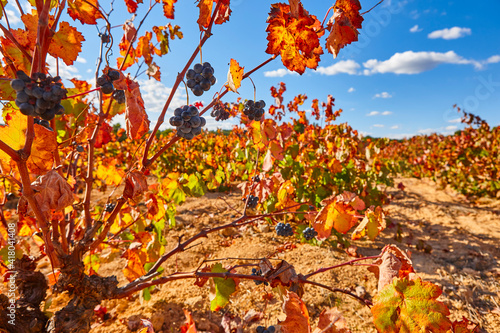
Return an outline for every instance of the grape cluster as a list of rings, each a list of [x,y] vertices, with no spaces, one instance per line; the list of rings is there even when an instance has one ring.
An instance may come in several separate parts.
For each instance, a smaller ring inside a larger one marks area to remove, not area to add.
[[[259,333],[275,333],[276,329],[275,326],[270,326],[267,328],[266,328],[263,326],[259,326],[256,328],[256,332]]]
[[[116,205],[113,203],[107,203],[105,206],[105,212],[111,213],[114,209]]]
[[[97,79],[96,83],[98,87],[100,87],[103,94],[110,94],[114,92],[115,91],[114,87],[113,82],[119,79],[120,78],[120,74],[118,71],[109,69],[107,73],[108,74],[104,74]]]
[[[303,235],[306,240],[310,240],[317,236],[318,234],[314,228],[308,227],[303,230]]]
[[[61,79],[59,76],[53,77],[47,76],[43,73],[34,73],[31,78],[21,70],[16,73],[17,78],[10,82],[11,86],[17,93],[15,103],[23,114],[27,116],[37,116],[48,121],[54,118],[55,115],[60,115],[64,113],[64,108],[60,103],[62,99],[66,97],[67,90],[62,87]]]
[[[245,201],[248,200],[248,202],[247,206],[252,209],[256,207],[259,201],[259,198],[255,196],[251,195],[249,195],[249,197],[244,199]]]
[[[253,120],[260,121],[265,112],[264,108],[266,105],[264,101],[262,100],[255,102],[252,100],[247,100],[245,103],[244,107],[243,112],[250,120]]]
[[[37,124],[42,126],[51,131],[53,131],[53,130],[50,125],[49,121],[47,120],[42,119],[34,118],[34,124]]]
[[[229,110],[229,108],[225,105],[221,103],[217,103],[214,107],[211,113],[211,116],[215,118],[216,121],[223,121],[228,119],[230,115]]]
[[[258,271],[256,268],[252,268],[252,274],[250,275],[255,276],[262,276],[262,273],[260,269]],[[260,280],[254,280],[255,284],[258,285],[263,284],[267,286],[268,284],[268,282],[258,281]]]
[[[197,135],[201,133],[201,128],[205,126],[206,122],[204,117],[199,116],[199,110],[194,106],[183,105],[185,106],[174,110],[174,116],[170,118],[169,123],[177,128],[177,135],[188,140],[193,139]]]
[[[216,79],[214,75],[214,70],[210,63],[206,62],[202,64],[198,63],[194,65],[192,69],[189,69],[186,73],[186,77],[187,81],[186,84],[191,90],[195,96],[201,96],[204,91],[208,91],[216,82]]]
[[[277,224],[275,228],[276,231],[278,236],[282,236],[286,237],[289,236],[293,236],[293,230],[290,224],[289,223],[285,224],[281,222]]]

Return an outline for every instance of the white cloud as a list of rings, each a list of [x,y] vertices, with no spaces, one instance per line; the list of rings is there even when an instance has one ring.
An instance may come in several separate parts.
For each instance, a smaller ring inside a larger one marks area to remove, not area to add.
[[[390,115],[393,113],[389,111],[378,112],[380,111],[373,111],[369,112],[366,116],[372,116],[381,115],[385,116]]]
[[[374,124],[373,127],[382,128],[386,126],[382,124]]]
[[[417,131],[418,134],[425,134],[423,135],[428,134],[435,133],[439,130],[431,128],[426,128],[428,129],[422,129]]]
[[[10,25],[16,25],[21,22],[21,20],[17,13],[10,9],[6,9],[5,11],[7,14],[7,15],[9,22]],[[2,21],[6,20],[4,19],[6,18],[2,18]]]
[[[459,127],[452,125],[445,127],[445,130],[450,131],[454,131]]]
[[[390,59],[383,61],[375,59],[371,59],[363,63],[365,69],[363,74],[368,75],[378,73],[412,74],[418,74],[432,69],[441,64],[472,64],[478,69],[482,68],[482,64],[476,61],[466,59],[458,55],[453,51],[449,51],[445,53],[435,52],[423,52],[406,51],[406,52],[394,54]]]
[[[298,73],[294,72],[291,71],[287,69],[281,68],[281,69],[270,71],[268,71],[264,72],[264,76],[267,77],[282,77],[286,75],[298,75]]]
[[[391,129],[398,129],[401,127],[398,125],[393,125],[395,126],[391,126]]]
[[[455,119],[450,120],[447,122],[452,123],[460,123],[461,122],[461,118],[457,118]]]
[[[350,87],[348,90],[348,93],[351,93],[355,91],[355,88],[354,87]]]
[[[432,39],[436,39],[441,38],[447,40],[449,40],[461,38],[471,34],[471,28],[453,27],[452,28],[448,28],[434,31],[428,34],[428,38]]]
[[[87,60],[86,59],[79,56],[78,58],[77,56],[76,62],[84,64],[88,63],[87,62]]]
[[[495,63],[499,63],[500,61],[500,55],[495,55],[493,56],[492,56],[486,60],[486,63],[491,64]]]
[[[381,92],[383,93],[379,93],[373,96],[375,97],[372,98],[384,98],[384,99],[388,98],[392,98],[392,95],[387,92]]]
[[[171,92],[171,88],[166,86],[160,82],[153,80],[149,80],[139,80],[140,88],[141,93],[145,103],[146,110],[148,113],[159,113],[162,111],[163,107]],[[179,88],[175,94],[171,102],[169,107],[172,112],[176,108],[186,104],[186,100],[185,96]],[[193,103],[196,101],[192,100],[191,103]]]
[[[419,32],[423,30],[421,27],[420,29],[418,25],[414,25],[409,31],[413,33]]]
[[[342,60],[344,61],[339,61],[336,63],[330,66],[326,67],[318,67],[316,71],[318,73],[324,75],[329,75],[327,76],[335,75],[343,73],[352,75],[356,75],[360,66],[359,64],[352,60]]]
[[[65,79],[69,80],[72,78],[82,79],[81,75],[79,75],[79,71],[76,67],[72,66],[67,66],[64,62],[60,60],[58,66],[59,64],[59,71],[58,75]],[[55,58],[51,56],[47,56],[47,65],[49,66],[50,70],[52,76],[57,76],[56,72],[57,68],[56,60]]]

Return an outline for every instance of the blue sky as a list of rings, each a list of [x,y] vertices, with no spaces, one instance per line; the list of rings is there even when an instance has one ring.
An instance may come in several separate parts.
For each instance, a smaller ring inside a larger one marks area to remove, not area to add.
[[[336,98],[336,107],[345,110],[338,122],[347,122],[362,133],[374,136],[386,136],[394,138],[434,132],[451,133],[462,127],[452,105],[457,104],[487,120],[493,126],[500,125],[500,42],[499,1],[477,1],[472,4],[467,1],[411,0],[387,0],[365,16],[358,42],[343,48],[335,60],[331,54],[325,53],[317,70],[308,70],[301,76],[286,71],[279,58],[251,76],[257,87],[257,99],[265,99],[268,105],[273,102],[268,89],[282,81],[287,84],[286,101],[301,93],[307,95],[306,110],[314,98],[325,101],[329,93]],[[229,22],[215,27],[203,50],[203,61],[209,61],[215,69],[218,82],[212,90],[196,100],[208,103],[213,92],[220,89],[226,78],[229,60],[234,57],[247,71],[270,57],[266,53],[266,20],[272,1],[231,0],[233,13]],[[139,77],[148,113],[152,122],[156,120],[177,74],[182,68],[200,39],[196,21],[198,13],[194,1],[180,1],[175,6],[175,18],[173,22],[163,18],[161,7],[150,16],[139,35],[153,25],[179,24],[185,39],[171,41],[171,53],[155,60],[161,68],[162,82],[148,81],[145,75]],[[98,52],[97,28],[93,26],[82,27],[77,21],[74,25],[85,35],[84,52],[73,66],[60,66],[62,77],[75,77],[92,81]],[[302,0],[305,8],[322,20],[332,1]],[[110,22],[117,26],[130,17],[122,2],[116,0]],[[19,27],[19,12],[9,3],[7,10],[11,26]],[[242,98],[253,98],[253,85],[246,79],[239,91]],[[207,118],[207,126],[212,129],[218,127],[229,128],[238,121],[216,122]],[[186,103],[185,89],[176,92],[172,108]],[[141,4],[134,24],[138,25],[148,7]],[[362,0],[362,11],[370,9],[379,0]],[[116,41],[122,36],[121,26],[112,30]],[[238,97],[230,92],[224,100],[230,102]],[[109,1],[99,2],[106,9],[110,8]],[[110,64],[117,66],[114,55]],[[192,94],[189,102],[197,99]],[[132,67],[130,72],[135,73],[137,68]]]

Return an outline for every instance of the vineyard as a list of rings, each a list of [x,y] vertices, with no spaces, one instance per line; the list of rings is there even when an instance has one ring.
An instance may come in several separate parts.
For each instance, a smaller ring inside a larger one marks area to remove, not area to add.
[[[157,122],[150,121],[138,80],[131,74],[143,66],[150,80],[162,81],[158,59],[170,52],[170,44],[183,38],[182,27],[169,22],[175,19],[176,0],[124,2],[131,15],[145,9],[141,22],[120,21],[95,0],[35,1],[27,12],[17,1],[24,28],[16,29],[2,23],[0,79],[3,123],[0,127],[0,273],[2,281],[0,300],[0,332],[259,332],[332,332],[494,332],[500,329],[499,268],[500,131],[477,116],[457,108],[465,128],[452,135],[429,135],[400,140],[367,138],[342,120],[343,114],[330,94],[322,101],[300,94],[287,101],[285,82],[270,87],[271,105],[266,105],[263,88],[233,102],[226,100],[266,64],[279,59],[288,70],[301,74],[317,67],[323,53],[337,54],[357,40],[363,21],[378,5],[362,12],[359,0],[337,0],[326,13],[311,14],[299,0],[272,4],[267,21],[267,59],[248,71],[233,58],[226,68],[217,68],[202,58],[204,43],[215,35],[214,27],[230,25],[231,5],[230,0],[197,0],[200,40],[176,76]],[[59,66],[48,66],[48,55],[69,66],[76,61],[85,37],[70,22],[99,27],[99,55],[94,82],[59,76]],[[237,118],[238,124],[228,131],[206,129],[209,117],[219,123]],[[165,25],[142,28],[153,9],[164,13]],[[184,106],[171,107],[177,89],[185,89],[187,96]],[[210,103],[188,101],[209,94]],[[125,126],[113,125],[114,118],[124,116]],[[124,29],[119,37],[115,24]]]

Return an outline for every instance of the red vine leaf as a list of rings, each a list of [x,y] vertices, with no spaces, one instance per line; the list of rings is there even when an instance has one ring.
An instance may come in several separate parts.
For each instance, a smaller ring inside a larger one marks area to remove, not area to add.
[[[229,83],[225,86],[228,88],[232,91],[236,93],[237,93],[237,89],[241,86],[241,82],[243,77],[244,69],[244,67],[240,67],[239,63],[236,60],[232,59],[230,61],[230,66],[227,77]]]
[[[341,312],[336,308],[330,308],[328,309],[324,309],[319,316],[319,320],[317,328],[312,333],[349,333],[351,332],[347,326],[347,323]]]
[[[126,118],[127,136],[134,141],[140,139],[143,135],[149,131],[149,126],[150,122],[146,113],[138,82],[131,79],[129,74],[128,76],[114,83],[116,89],[121,89],[125,91],[126,101]]]
[[[97,24],[97,19],[103,18],[100,11],[98,10],[99,4],[97,0],[68,0],[68,10],[67,8],[68,13],[73,20],[79,20],[83,24]]]
[[[61,22],[59,25],[59,29],[53,36],[48,51],[54,57],[62,59],[67,66],[72,65],[77,58],[81,50],[82,43],[85,39],[81,33],[77,31],[74,27],[70,26],[68,22]]]
[[[311,331],[308,312],[305,304],[296,293],[288,291],[285,297],[284,296],[283,310],[287,316],[285,321],[279,323],[283,332],[286,333],[310,333]]]
[[[382,290],[387,284],[391,283],[395,277],[404,278],[409,277],[411,273],[413,275],[414,271],[410,257],[410,253],[406,253],[404,252],[394,245],[386,245],[381,252],[383,256],[373,262],[376,266],[369,267],[368,270],[374,273],[378,280],[378,290]]]
[[[228,21],[232,11],[229,7],[230,1],[231,0],[216,0],[216,2],[220,2],[219,8],[217,13],[215,17],[214,23],[219,25],[224,23]]]
[[[142,3],[142,0],[136,0],[138,1],[132,0],[124,0],[127,7],[128,12],[130,13],[134,13],[136,12],[138,7],[138,3]]]
[[[185,324],[180,327],[181,333],[194,333],[198,332],[196,328],[195,323],[191,314],[192,313],[185,309],[183,309],[186,319]]]
[[[266,30],[268,34],[267,38],[268,42],[267,53],[276,55],[280,54],[285,67],[300,74],[304,73],[306,67],[314,69],[318,66],[320,56],[323,52],[319,40],[322,34],[320,31],[321,27],[320,23],[314,15],[310,15],[298,1],[296,13],[292,13],[289,5],[281,3],[272,4],[268,20],[268,26]]]
[[[197,22],[199,25],[200,31],[202,31],[209,26],[211,18],[212,8],[213,4],[213,0],[198,0],[198,5],[200,13]]]
[[[423,282],[420,278],[413,280],[405,279],[396,279],[390,284],[383,288],[374,299],[374,305],[371,310],[374,318],[374,324],[379,332],[393,333],[406,332],[446,332],[452,325],[448,318],[449,312],[448,308],[443,303],[436,300],[442,293],[439,287],[429,282]]]
[[[359,12],[361,8],[359,0],[337,0],[337,1],[334,7],[334,14],[328,23],[327,29],[330,33],[326,41],[326,49],[335,56],[333,57],[336,58],[341,48],[342,48],[354,41],[357,41],[359,33],[357,29],[361,29],[361,26],[363,19]]]
[[[463,317],[462,320],[458,321],[454,321],[452,324],[453,329],[452,332],[455,333],[479,333],[480,331],[479,325],[476,324],[470,321],[465,317]]]
[[[148,188],[146,176],[142,172],[138,171],[131,171],[127,176],[125,182],[125,186],[123,194],[124,198],[135,200],[143,194]]]

